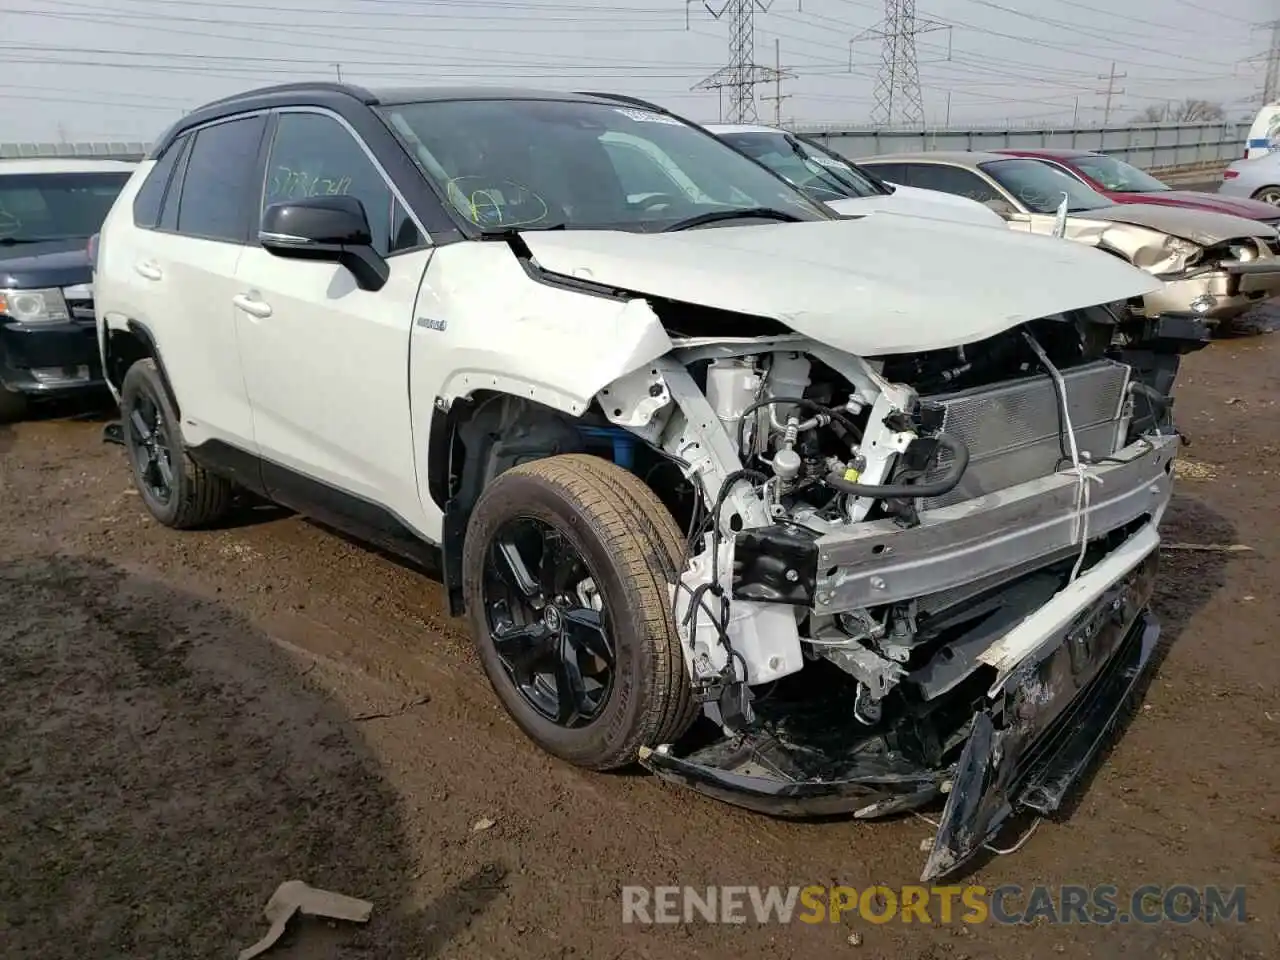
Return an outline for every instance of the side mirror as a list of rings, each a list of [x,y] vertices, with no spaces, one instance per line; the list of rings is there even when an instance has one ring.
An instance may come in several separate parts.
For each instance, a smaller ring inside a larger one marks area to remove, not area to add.
[[[373,249],[371,229],[363,206],[357,198],[346,196],[319,196],[269,205],[263,212],[258,237],[264,249],[276,256],[288,259],[322,261],[338,263],[350,271],[361,289],[372,291],[380,290],[388,280],[390,271],[386,261]]]
[[[1018,212],[1014,206],[1005,199],[997,197],[982,201],[984,205],[1003,218],[1007,220],[1015,216]]]

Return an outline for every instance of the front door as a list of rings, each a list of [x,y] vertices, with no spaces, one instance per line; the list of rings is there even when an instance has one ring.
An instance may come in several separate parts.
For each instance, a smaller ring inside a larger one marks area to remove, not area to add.
[[[316,482],[309,495],[328,487],[352,510],[352,499],[386,510],[414,529],[422,528],[409,405],[409,351],[415,301],[431,252],[422,231],[395,196],[386,177],[354,134],[335,116],[311,109],[281,110],[268,158],[261,206],[328,193],[359,198],[371,223],[375,249],[389,261],[391,277],[381,291],[360,290],[349,270],[337,264],[278,258],[253,242],[244,252],[237,266],[235,302],[248,391],[268,485],[285,483],[289,474],[271,469],[274,464]],[[271,494],[288,504],[290,491],[272,488]]]

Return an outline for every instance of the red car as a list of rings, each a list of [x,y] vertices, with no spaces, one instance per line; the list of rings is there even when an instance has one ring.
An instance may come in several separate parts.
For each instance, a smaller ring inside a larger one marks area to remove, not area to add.
[[[1127,163],[1106,155],[1088,151],[1057,149],[1001,149],[992,152],[1038,160],[1072,176],[1118,204],[1136,203],[1173,206],[1205,210],[1280,225],[1280,214],[1274,205],[1248,199],[1227,197],[1216,194],[1174,189],[1152,176]]]

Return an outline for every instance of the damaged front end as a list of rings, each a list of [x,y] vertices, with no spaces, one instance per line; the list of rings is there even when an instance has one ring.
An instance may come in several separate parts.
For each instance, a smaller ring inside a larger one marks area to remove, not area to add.
[[[1036,320],[974,345],[863,359],[800,336],[699,337],[680,334],[678,310],[663,316],[677,350],[603,390],[599,406],[610,421],[666,453],[699,492],[684,569],[670,599],[696,696],[711,723],[682,742],[643,751],[640,762],[657,775],[733,804],[774,815],[881,817],[945,802],[925,880],[950,872],[978,852],[1015,813],[1055,811],[1097,750],[1147,667],[1158,629],[1148,610],[1156,572],[1159,523],[1169,500],[1177,445],[1170,393],[1181,355],[1204,345],[1208,332],[1194,316],[1136,320],[1100,306]]]

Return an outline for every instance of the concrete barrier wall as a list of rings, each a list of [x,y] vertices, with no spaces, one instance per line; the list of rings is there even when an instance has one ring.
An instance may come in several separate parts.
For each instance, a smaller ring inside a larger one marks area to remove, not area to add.
[[[1111,155],[1144,169],[1174,169],[1221,165],[1244,156],[1247,126],[1220,122],[1207,124],[1153,124],[1114,127],[1040,128],[997,127],[944,130],[919,130],[797,125],[794,129],[851,159],[902,152],[945,150],[974,150],[1056,148],[1095,151]]]
[[[78,157],[95,157],[125,160],[141,160],[148,151],[150,144],[143,142],[86,141],[82,142],[16,142],[0,143],[0,159]]]
[[[795,131],[810,136],[850,159],[908,151],[1054,147],[1098,151],[1115,156],[1144,169],[1160,170],[1220,166],[1244,155],[1247,128],[1244,124],[1222,123],[1156,124],[1104,127],[1049,128],[985,127],[962,129],[913,130],[832,125],[796,125]],[[105,157],[135,160],[145,155],[150,145],[142,142],[70,142],[0,143],[0,158],[47,157]]]

